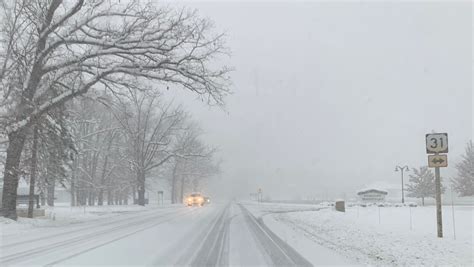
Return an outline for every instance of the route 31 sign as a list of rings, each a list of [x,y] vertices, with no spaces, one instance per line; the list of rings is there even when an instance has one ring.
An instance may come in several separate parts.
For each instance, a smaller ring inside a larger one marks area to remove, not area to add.
[[[433,133],[429,134],[426,134],[426,152],[427,154],[446,153],[448,152],[448,134],[446,133]]]

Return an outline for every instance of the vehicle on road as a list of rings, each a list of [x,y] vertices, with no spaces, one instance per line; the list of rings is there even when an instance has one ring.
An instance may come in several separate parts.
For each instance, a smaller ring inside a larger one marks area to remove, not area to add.
[[[203,206],[205,203],[205,197],[200,193],[193,193],[186,197],[185,202],[187,206]]]

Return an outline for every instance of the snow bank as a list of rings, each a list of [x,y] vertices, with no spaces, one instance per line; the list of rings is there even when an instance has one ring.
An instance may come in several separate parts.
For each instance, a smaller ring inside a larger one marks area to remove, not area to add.
[[[337,212],[332,209],[322,209],[318,211],[310,211],[272,214],[273,219],[305,235],[314,242],[334,250],[340,254],[352,259],[361,264],[386,265],[421,265],[438,266],[442,265],[461,266],[473,266],[473,206],[455,206],[456,238],[454,240],[452,213],[451,207],[443,207],[444,239],[436,238],[436,222],[435,207],[369,207],[365,208],[359,207],[348,208],[346,213]]]
[[[255,216],[260,217],[268,214],[275,213],[301,212],[304,211],[316,211],[321,209],[330,207],[331,205],[334,206],[334,204],[328,202],[317,204],[305,204],[283,203],[279,203],[257,202],[248,201],[246,202],[239,202],[246,206]]]
[[[104,206],[98,206],[76,207],[65,206],[45,207],[45,216],[31,219],[19,217],[17,221],[11,220],[0,216],[0,236],[5,236],[14,234],[25,233],[41,227],[54,227],[75,224],[108,218],[129,213],[130,214],[147,211],[152,209],[163,208],[168,208],[172,205],[161,205],[163,206],[149,205],[144,207],[136,205],[106,205]]]

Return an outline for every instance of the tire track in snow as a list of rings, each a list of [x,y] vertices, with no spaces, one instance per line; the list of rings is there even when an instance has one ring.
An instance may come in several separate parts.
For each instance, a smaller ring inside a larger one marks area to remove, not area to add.
[[[0,257],[0,264],[5,265],[26,260],[31,260],[39,256],[40,258],[46,254],[51,253],[58,253],[59,250],[72,247],[72,248],[89,243],[94,240],[99,240],[106,235],[127,231],[126,233],[115,237],[111,240],[109,239],[105,242],[101,242],[92,246],[86,246],[86,248],[78,251],[76,249],[75,253],[46,264],[47,265],[54,265],[87,252],[91,250],[111,243],[131,235],[148,229],[159,224],[169,221],[188,213],[192,213],[193,211],[183,210],[186,212],[174,212],[155,214],[151,216],[143,217],[138,220],[128,220],[124,223],[115,224],[111,227],[97,231],[87,233],[83,235],[65,239],[47,245],[10,254]]]
[[[312,264],[303,257],[295,250],[275,234],[265,225],[261,219],[258,219],[246,209],[243,205],[239,204],[248,225],[251,231],[262,246],[267,254],[271,260],[274,266],[312,266]]]
[[[150,216],[150,212],[152,216],[156,216],[156,210],[151,211],[147,210],[148,211],[137,212],[132,215],[128,214],[123,218],[119,218],[118,220],[112,220],[116,217],[109,217],[85,222],[73,230],[67,230],[55,233],[50,235],[46,234],[42,236],[37,237],[19,241],[8,243],[3,242],[0,246],[0,250],[8,249],[13,247],[36,242],[43,242],[48,239],[52,239],[66,235],[69,235],[75,233],[86,232],[90,232],[90,228],[97,228],[105,226],[110,226],[114,224],[117,224],[128,221],[139,216]],[[165,215],[170,213],[168,211],[162,214]],[[100,222],[97,224],[92,224],[97,221]],[[101,220],[105,220],[102,223]]]
[[[99,248],[125,238],[140,232],[144,231],[161,224],[167,222],[171,221],[179,217],[182,215],[191,213],[195,213],[195,211],[190,211],[192,212],[187,212],[176,214],[176,216],[172,216],[167,218],[161,218],[164,220],[161,220],[141,228],[135,230],[124,235],[120,235],[120,236],[106,242],[88,248],[79,252],[49,263],[44,266],[53,266],[57,264],[78,256],[88,252],[95,249]]]
[[[202,247],[203,242],[209,235],[212,229],[224,211],[223,206],[214,204],[215,205],[200,207],[198,209],[204,211],[200,214],[200,218],[192,218],[193,227],[187,229],[180,239],[176,240],[174,245],[169,247],[165,250],[160,252],[149,265],[154,266],[189,266],[194,258],[196,257],[198,252]]]
[[[230,219],[228,215],[229,213],[230,204],[227,204],[211,228],[207,236],[201,245],[195,256],[190,264],[192,266],[225,266],[229,265],[229,231]]]

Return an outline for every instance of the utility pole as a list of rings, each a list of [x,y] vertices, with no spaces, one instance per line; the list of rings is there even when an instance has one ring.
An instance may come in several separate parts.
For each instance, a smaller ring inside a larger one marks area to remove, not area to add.
[[[396,172],[400,171],[401,173],[401,177],[402,193],[402,204],[404,204],[404,171],[409,171],[409,167],[405,165],[406,166],[400,167],[402,166],[396,166],[395,170]]]

